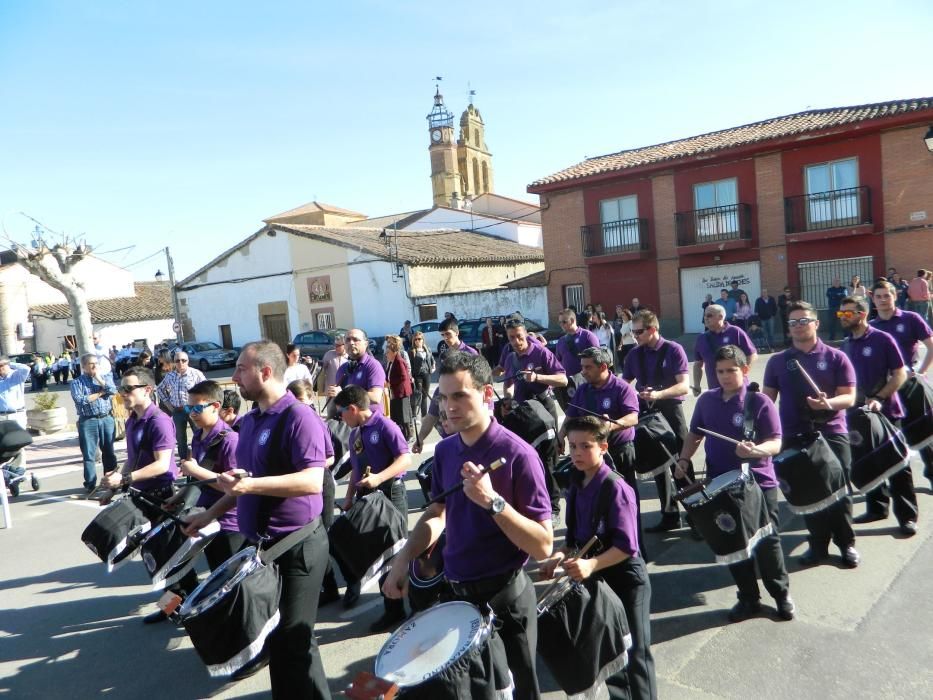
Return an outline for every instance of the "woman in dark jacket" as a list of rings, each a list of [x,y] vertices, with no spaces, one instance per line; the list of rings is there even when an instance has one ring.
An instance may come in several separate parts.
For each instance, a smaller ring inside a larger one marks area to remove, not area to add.
[[[413,390],[411,398],[411,406],[412,414],[422,419],[427,413],[430,395],[430,387],[431,375],[434,371],[435,365],[433,354],[430,349],[425,346],[423,333],[418,331],[413,334],[411,341],[412,345],[410,356]]]
[[[411,439],[412,433],[412,411],[410,398],[413,392],[412,385],[412,377],[408,366],[401,354],[403,345],[401,337],[397,335],[388,335],[385,342],[386,376],[390,400],[390,417],[400,428],[406,439]]]

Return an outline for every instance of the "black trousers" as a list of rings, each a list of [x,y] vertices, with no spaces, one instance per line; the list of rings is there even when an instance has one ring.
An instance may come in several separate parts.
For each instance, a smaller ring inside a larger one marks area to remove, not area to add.
[[[887,518],[889,510],[889,504],[891,504],[897,521],[902,524],[908,521],[917,521],[919,512],[916,495],[914,489],[912,470],[909,464],[906,468],[893,475],[879,486],[866,494],[866,502],[867,512],[880,514]],[[900,429],[900,421],[892,421],[896,427]]]
[[[215,570],[231,557],[242,549],[246,545],[246,540],[242,533],[223,530],[221,530],[205,548],[204,553],[211,571]]]
[[[750,602],[756,602],[761,598],[757,581],[757,575],[759,571],[764,587],[775,600],[783,600],[788,595],[789,578],[785,567],[779,532],[780,524],[777,488],[763,490],[766,505],[771,522],[774,527],[774,533],[762,539],[758,544],[751,558],[728,566],[729,570],[738,587],[738,599]]]
[[[430,375],[424,374],[413,377],[413,392],[410,398],[413,417],[418,416],[422,421],[427,414],[430,398]]]
[[[680,479],[674,479],[673,474],[676,465],[672,465],[669,472],[656,475],[655,480],[663,518],[674,518],[679,513],[679,503],[673,498],[677,491],[689,485],[696,478],[692,462],[687,471],[688,478]],[[667,419],[677,439],[677,456],[682,448],[689,429],[683,410],[683,402],[672,400],[662,400],[654,403],[654,407]]]
[[[925,447],[920,449],[920,455],[924,465],[924,477],[928,479],[931,483],[931,487],[933,487],[933,447]]]
[[[656,700],[658,695],[654,661],[651,650],[650,615],[651,586],[644,561],[639,557],[632,557],[621,563],[600,571],[596,575],[606,581],[623,603],[632,637],[633,645],[629,652],[629,663],[626,670],[606,680],[611,698],[625,698],[629,696],[635,700]]]
[[[282,584],[282,593],[279,606],[280,624],[267,640],[270,657],[269,665],[272,697],[280,699],[300,698],[327,699],[331,698],[314,631],[320,590],[328,555],[328,541],[324,526],[319,526],[313,533],[280,556],[275,562]]]
[[[832,506],[820,512],[803,516],[809,532],[808,540],[811,548],[820,555],[827,554],[830,539],[841,551],[855,543],[855,536],[852,526],[852,495],[847,495]],[[851,448],[848,434],[823,434],[828,444],[842,465],[847,483],[849,482],[851,465]],[[792,438],[785,438],[781,449],[786,449],[801,446]]]
[[[518,580],[514,585],[521,584],[521,590],[516,597],[499,601],[498,591],[482,595],[454,595],[455,599],[465,600],[484,610],[490,604],[496,617],[497,624],[501,625],[498,630],[505,646],[509,669],[512,673],[515,687],[514,696],[515,700],[536,700],[541,697],[536,671],[537,625],[536,597],[533,584],[524,571],[520,570],[516,575]]]

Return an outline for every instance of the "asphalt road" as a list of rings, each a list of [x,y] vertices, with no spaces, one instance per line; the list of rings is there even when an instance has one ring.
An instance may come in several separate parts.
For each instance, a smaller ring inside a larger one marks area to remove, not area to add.
[[[933,544],[926,514],[933,510],[933,496],[916,458],[913,465],[921,513],[919,534],[907,540],[898,533],[894,519],[856,528],[863,563],[857,570],[842,569],[837,559],[826,565],[802,571],[795,560],[806,548],[803,521],[784,510],[783,544],[791,577],[791,592],[798,605],[798,619],[785,624],[768,615],[732,626],[724,616],[734,602],[734,586],[726,568],[715,565],[707,545],[690,540],[685,529],[665,536],[648,535],[652,588],[652,631],[660,697],[704,700],[714,698],[933,698],[933,608],[928,601],[929,580],[933,580]],[[109,575],[78,538],[97,507],[76,497],[81,478],[76,446],[57,441],[34,446],[29,460],[43,480],[39,493],[25,492],[12,506],[14,528],[0,531],[0,691],[12,698],[96,697],[255,698],[268,696],[268,675],[264,672],[235,685],[211,680],[183,631],[167,625],[142,626],[140,617],[153,609],[155,599],[138,560]],[[377,592],[369,591],[356,609],[346,612],[337,603],[321,610],[317,628],[325,668],[335,697],[359,670],[372,670],[374,657],[389,635],[369,635],[366,628],[382,612]],[[416,522],[422,498],[413,474],[407,480],[411,506],[410,523]],[[647,523],[657,518],[653,483],[646,485],[644,497]],[[546,699],[564,697],[542,666],[541,677]],[[752,375],[760,380],[761,362]],[[864,510],[860,496],[854,511]]]

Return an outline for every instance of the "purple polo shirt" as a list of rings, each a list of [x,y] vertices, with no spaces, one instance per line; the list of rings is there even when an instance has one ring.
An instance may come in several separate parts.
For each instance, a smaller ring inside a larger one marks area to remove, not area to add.
[[[431,493],[434,498],[447,488],[462,481],[461,470],[466,461],[485,466],[502,457],[506,463],[489,475],[495,491],[522,515],[536,522],[544,522],[550,518],[551,506],[540,458],[532,447],[496,422],[492,420],[487,430],[473,446],[465,446],[459,434],[447,438],[436,445]],[[528,555],[512,544],[489,513],[468,499],[459,489],[444,499],[446,514],[446,542],[444,550],[445,573],[449,580],[463,582],[494,576],[521,568],[528,561]]]
[[[737,345],[748,357],[758,352],[744,331],[739,327],[725,323],[723,331],[719,333],[714,333],[710,331],[705,332],[697,338],[695,348],[694,359],[703,361],[709,388],[711,389],[719,387],[715,366],[715,355],[719,348],[725,345]]]
[[[141,419],[132,410],[126,422],[127,452],[127,463],[131,465],[133,471],[146,467],[155,461],[154,451],[168,450],[172,452],[168,471],[156,477],[135,482],[133,486],[145,492],[170,485],[179,476],[174,452],[176,445],[175,427],[172,418],[161,410],[153,402],[145,411]]]
[[[509,361],[509,356],[514,353],[514,350],[509,343],[506,343],[501,350],[498,362],[498,366],[505,368],[508,373]],[[537,337],[529,334],[527,337],[529,344],[540,345],[541,344]]]
[[[916,359],[917,345],[933,335],[930,327],[920,315],[914,312],[897,309],[890,319],[884,320],[879,316],[869,322],[871,326],[890,335],[895,341],[900,351],[904,364],[909,367],[913,365]]]
[[[372,473],[377,474],[381,472],[394,462],[399,455],[410,453],[407,441],[398,426],[392,421],[381,414],[374,413],[362,426],[353,430],[350,437],[350,456],[354,482],[362,478],[361,460],[371,467]],[[355,447],[359,438],[365,457],[364,461]],[[405,475],[404,471],[396,479],[403,479]]]
[[[555,354],[569,376],[580,372],[582,364],[578,354],[590,347],[600,347],[599,339],[592,331],[578,327],[573,334],[567,334],[560,338],[555,349]]]
[[[326,458],[324,450],[326,427],[320,418],[307,406],[300,403],[291,393],[287,393],[264,412],[254,408],[243,418],[236,455],[239,466],[249,471],[258,478],[269,474],[269,460],[284,457],[288,463],[277,465],[278,469],[287,473],[296,473],[308,468],[323,468]],[[302,527],[321,514],[323,506],[322,495],[319,493],[273,500],[267,529],[270,536],[278,538]],[[253,542],[258,541],[260,535],[257,531],[260,503],[266,497],[255,495],[244,495],[237,498],[238,517],[240,532]],[[268,443],[279,419],[285,420],[281,445],[275,446]],[[281,414],[290,406],[288,412],[283,419]]]
[[[865,333],[858,339],[851,335],[843,345],[842,349],[850,360],[855,370],[858,395],[866,398],[871,395],[887,382],[890,372],[905,366],[902,356],[895,340],[885,332],[868,326]],[[898,392],[894,391],[893,395],[882,401],[882,413],[891,420],[897,420],[903,418],[905,414]]]
[[[813,395],[813,390],[803,377],[797,377],[798,373],[787,368],[791,359],[797,359],[820,389],[830,397],[834,396],[838,387],[856,385],[855,371],[852,364],[843,352],[828,346],[818,339],[811,352],[805,353],[792,347],[770,357],[766,366],[762,385],[778,390],[780,396],[779,412],[783,435],[788,436],[809,432],[811,428],[808,416],[801,412],[801,406],[807,405],[804,397]],[[835,411],[830,419],[818,427],[822,434],[848,434],[845,410]]]
[[[610,372],[606,383],[599,389],[588,383],[579,386],[565,412],[567,417],[572,417],[589,415],[579,408],[582,408],[600,415],[605,414],[617,420],[633,413],[637,415],[639,411],[639,405],[637,393],[631,385]],[[635,427],[631,427],[613,431],[610,435],[610,444],[617,445],[634,441]]]
[[[688,374],[688,360],[684,348],[678,343],[659,338],[654,348],[637,345],[629,352],[624,361],[622,376],[627,381],[636,380],[638,389],[643,390],[649,387],[655,390],[667,388],[677,383],[676,376]],[[657,377],[655,374],[659,353],[663,358]],[[673,399],[682,402],[686,399],[685,394]],[[662,383],[657,383],[658,377]]]
[[[338,385],[352,384],[359,386],[368,391],[376,387],[384,387],[386,383],[385,371],[380,362],[367,352],[351,371],[349,362],[345,363],[337,370],[336,381]]]
[[[463,352],[474,355],[478,355],[480,353],[473,347],[472,347],[461,340],[459,344],[456,348],[449,349],[448,351],[456,351]]]
[[[724,402],[721,387],[704,393],[698,398],[690,424],[690,433],[704,438],[707,464],[707,476],[711,478],[730,471],[740,469],[743,461],[735,452],[736,445],[704,433],[698,429],[704,428],[738,440],[744,440],[743,432],[745,403],[748,396],[747,386],[743,384],[737,394]],[[761,392],[752,392],[753,414],[756,433],[756,443],[782,436],[779,413],[771,399]],[[772,489],[778,486],[771,457],[748,462],[754,477],[762,489]]]
[[[595,532],[592,522],[602,484],[610,473],[609,465],[603,464],[585,487],[573,486],[570,491],[570,497],[575,499],[575,538],[580,545],[584,544],[595,535],[602,537],[608,535],[612,545],[632,557],[639,555],[637,515],[637,499],[632,488],[622,479],[616,479],[613,485],[614,495],[609,502],[609,508],[603,519],[598,522]]]
[[[219,474],[237,468],[236,453],[239,435],[227,426],[222,420],[218,420],[207,433],[203,435],[203,429],[196,431],[193,436],[191,447],[193,459],[203,466]],[[207,509],[214,505],[224,494],[208,485],[201,487],[199,498],[196,505]],[[219,517],[218,521],[222,530],[230,532],[238,532],[237,512],[235,506]],[[227,431],[216,451],[216,462],[212,465],[205,465],[201,463],[207,453],[209,446],[223,430]]]
[[[514,398],[518,401],[523,401],[537,396],[549,389],[548,385],[538,382],[527,382],[519,372],[526,370],[531,370],[537,373],[548,375],[565,373],[565,369],[551,352],[541,344],[529,344],[528,348],[524,355],[513,354],[508,358],[504,380],[514,380]]]

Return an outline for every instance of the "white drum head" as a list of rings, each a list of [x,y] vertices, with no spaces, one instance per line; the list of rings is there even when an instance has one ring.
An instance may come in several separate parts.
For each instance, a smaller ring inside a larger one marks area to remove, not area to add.
[[[732,484],[739,481],[743,478],[743,474],[741,470],[732,470],[714,477],[704,489],[693,494],[683,500],[684,505],[694,505],[706,500],[706,496],[703,491],[711,497],[715,495]]]
[[[220,566],[215,569],[185,600],[179,610],[179,616],[183,619],[189,616],[195,616],[209,609],[225,596],[235,585],[255,570],[263,566],[259,558],[255,547],[247,547],[233,555]]]
[[[465,602],[456,601],[440,604],[413,617],[392,635],[383,646],[376,658],[375,665],[375,675],[403,687],[417,685],[436,675],[486,639],[490,630],[490,623],[485,620],[477,607]]]

